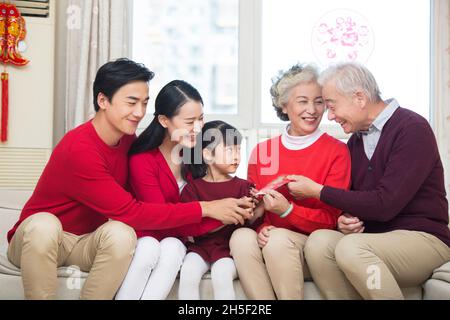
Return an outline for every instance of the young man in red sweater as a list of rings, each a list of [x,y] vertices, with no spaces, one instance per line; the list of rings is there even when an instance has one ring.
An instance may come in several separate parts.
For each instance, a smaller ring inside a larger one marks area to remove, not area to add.
[[[228,224],[242,223],[249,215],[247,208],[252,207],[249,199],[226,199],[217,201],[170,204],[155,204],[138,202],[125,189],[128,173],[128,152],[140,120],[144,117],[149,99],[149,82],[155,74],[143,66],[127,59],[107,63],[99,69],[93,86],[96,115],[93,119],[67,133],[56,147],[31,197],[24,207],[19,220],[8,234],[8,260],[21,269],[26,299],[52,299],[56,297],[57,281],[57,267],[75,265],[89,274],[81,293],[81,299],[112,299],[124,278],[133,255],[136,242],[135,230],[153,230],[170,228],[201,221],[202,217],[211,217]]]

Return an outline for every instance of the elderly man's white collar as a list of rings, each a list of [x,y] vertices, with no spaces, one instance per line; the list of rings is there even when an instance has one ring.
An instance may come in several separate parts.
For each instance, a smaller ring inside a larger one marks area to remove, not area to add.
[[[385,109],[381,112],[369,127],[370,128],[366,131],[359,131],[356,133],[358,137],[360,137],[364,135],[367,135],[376,130],[381,132],[384,126],[387,122],[392,116],[394,112],[398,109],[400,105],[396,99],[390,99],[385,101],[387,105]]]

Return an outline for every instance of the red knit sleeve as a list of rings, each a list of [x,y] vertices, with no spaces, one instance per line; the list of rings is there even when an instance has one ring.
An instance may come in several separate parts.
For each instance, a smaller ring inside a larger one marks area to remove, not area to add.
[[[336,229],[337,219],[341,213],[341,210],[335,208],[317,199],[307,199],[302,201],[298,201],[293,210],[286,219],[299,230],[308,234],[318,229]],[[324,185],[333,186],[337,188],[348,190],[350,186],[351,174],[351,161],[349,152],[347,146],[344,144],[339,144],[335,152],[331,153],[334,157],[329,163],[331,164]]]
[[[144,153],[132,156],[129,158],[129,183],[137,199],[150,203],[165,203],[166,201],[158,178],[158,174],[156,171],[157,163],[153,162],[151,157],[146,157]]]
[[[134,199],[110,174],[105,160],[94,150],[78,146],[76,150],[72,150],[66,162],[67,171],[70,172],[68,181],[63,191],[66,195],[108,218],[123,222],[131,226],[137,230],[150,230],[165,229],[191,223],[200,222],[202,215],[201,208],[198,202],[174,204],[148,203],[140,202]]]

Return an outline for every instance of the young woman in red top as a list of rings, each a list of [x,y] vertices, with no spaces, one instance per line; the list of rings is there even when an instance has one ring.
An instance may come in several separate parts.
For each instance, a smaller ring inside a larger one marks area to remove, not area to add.
[[[203,101],[197,90],[185,81],[175,80],[163,87],[156,98],[154,118],[151,124],[136,140],[130,149],[129,170],[129,186],[132,192],[138,200],[150,203],[179,203],[179,195],[187,181],[191,180],[191,175],[183,164],[183,148],[188,150],[194,147],[196,143],[196,138],[203,126]],[[160,228],[156,227],[152,230],[136,230],[138,241],[135,254],[127,274],[117,294],[115,299],[166,299],[174,282],[186,252],[184,244],[176,238],[169,236],[177,234],[168,231],[169,226],[162,224]],[[243,223],[241,216],[236,214],[234,223]],[[250,201],[243,199],[248,205]],[[190,156],[190,151],[185,153]],[[232,202],[237,200],[228,199]]]
[[[320,131],[319,126],[325,110],[321,89],[317,82],[318,74],[313,66],[295,65],[276,80],[271,89],[273,103],[279,119],[290,122],[281,135],[261,143],[253,150],[248,166],[248,178],[260,189],[281,176],[300,174],[329,185],[338,186],[344,189],[349,187],[350,179],[350,159],[349,152],[345,144]],[[242,286],[249,299],[303,299],[303,278],[309,276],[303,255],[303,248],[309,234],[318,229],[335,229],[340,211],[316,199],[295,199],[285,186],[277,191],[273,190],[264,196],[265,221],[256,231],[246,228],[242,228],[235,231],[230,241],[231,252],[234,259]]]

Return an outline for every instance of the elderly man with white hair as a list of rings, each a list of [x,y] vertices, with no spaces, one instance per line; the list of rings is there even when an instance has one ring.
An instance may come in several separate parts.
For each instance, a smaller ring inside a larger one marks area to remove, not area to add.
[[[298,198],[315,198],[344,212],[338,220],[338,231],[328,230],[318,230],[310,235],[305,246],[305,256],[314,280],[327,299],[404,299],[400,288],[421,285],[430,277],[434,269],[450,260],[450,237],[448,207],[444,184],[443,168],[434,134],[427,120],[410,110],[400,107],[395,98],[384,102],[380,97],[379,89],[374,77],[366,67],[355,63],[344,63],[330,67],[321,74],[319,81],[323,88],[323,96],[328,109],[328,119],[338,122],[346,133],[354,133],[348,141],[352,162],[352,187],[350,191],[319,184],[303,176],[290,176],[297,181],[288,184],[290,192]],[[368,285],[370,274],[380,275],[374,285]]]

